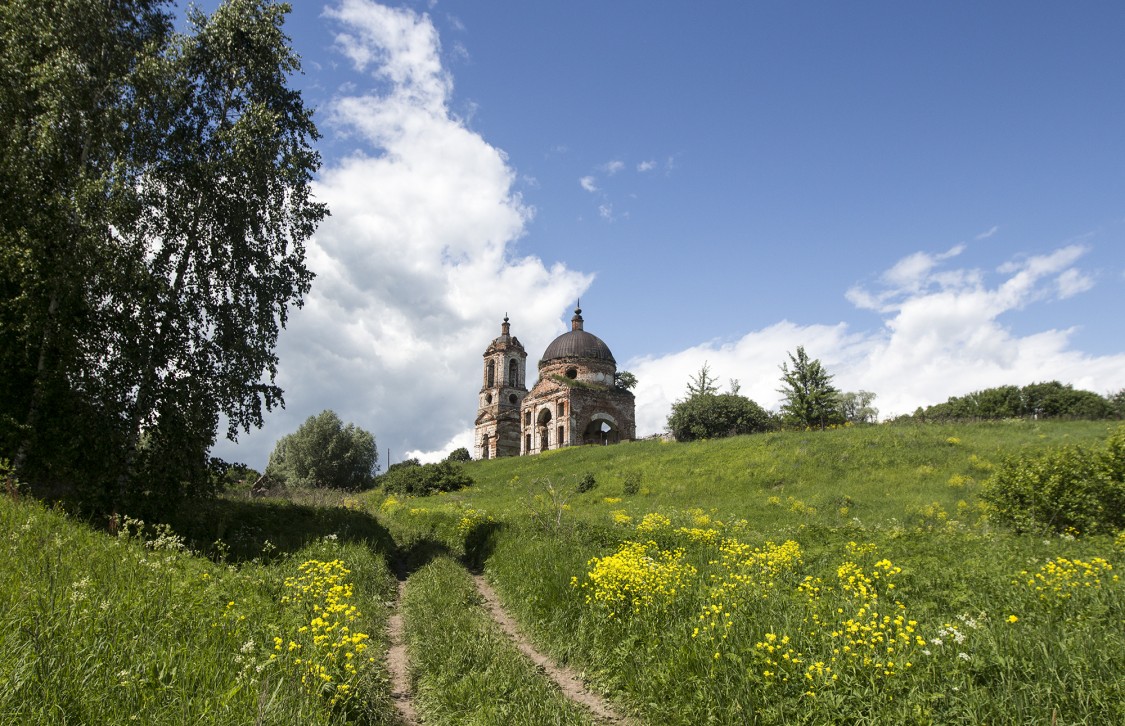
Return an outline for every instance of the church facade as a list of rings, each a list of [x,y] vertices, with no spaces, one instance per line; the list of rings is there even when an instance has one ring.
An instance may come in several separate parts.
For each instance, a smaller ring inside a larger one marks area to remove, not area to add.
[[[616,362],[609,348],[601,339],[585,330],[580,308],[576,308],[569,331],[558,337],[549,345],[538,363],[538,379],[529,392],[526,386],[526,350],[511,333],[508,318],[504,317],[500,336],[492,341],[484,353],[484,367],[475,428],[477,458],[488,458],[532,454],[577,445],[606,445],[635,439],[635,398],[631,392],[616,385]]]

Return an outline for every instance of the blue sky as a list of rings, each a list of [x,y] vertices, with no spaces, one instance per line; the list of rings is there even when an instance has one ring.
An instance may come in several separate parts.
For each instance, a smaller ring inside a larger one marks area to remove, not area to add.
[[[885,417],[994,385],[1056,379],[1102,393],[1125,387],[1125,136],[1125,5],[1118,3],[969,2],[545,3],[447,1],[382,5],[364,0],[298,2],[286,26],[306,71],[295,81],[317,113],[324,162],[316,192],[334,211],[309,250],[315,288],[278,344],[287,408],[268,415],[265,429],[216,446],[217,455],[263,467],[275,440],[326,407],[376,434],[383,457],[433,456],[471,442],[482,354],[506,312],[533,361],[565,327],[580,294],[587,329],[607,341],[621,367],[637,374],[638,434],[657,433],[688,379],[704,362],[768,409],[778,407],[778,367],[799,344],[825,364],[843,390],[872,390]]]

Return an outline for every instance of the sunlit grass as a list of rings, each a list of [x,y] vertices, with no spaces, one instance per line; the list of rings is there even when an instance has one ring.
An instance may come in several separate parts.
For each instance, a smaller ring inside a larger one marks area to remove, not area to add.
[[[686,445],[651,441],[473,464],[474,488],[455,494],[401,502],[384,515],[406,530],[420,526],[454,552],[468,549],[455,525],[469,509],[495,520],[478,552],[509,604],[540,644],[561,660],[580,667],[606,692],[626,702],[651,723],[740,723],[1117,722],[1125,718],[1125,593],[1118,578],[1122,550],[1112,538],[1015,536],[993,525],[977,492],[997,462],[1010,454],[1102,439],[1112,427],[1106,424],[1013,422],[978,426],[878,427],[827,432],[770,434]],[[574,485],[589,472],[599,481],[596,490],[579,494]],[[634,494],[626,492],[626,479],[640,480]]]

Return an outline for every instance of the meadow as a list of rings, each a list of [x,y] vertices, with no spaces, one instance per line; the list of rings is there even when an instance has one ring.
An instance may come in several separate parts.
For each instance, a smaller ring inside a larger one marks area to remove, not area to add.
[[[996,526],[979,491],[1003,458],[1103,440],[1114,427],[1107,423],[1011,421],[991,424],[860,427],[822,432],[781,432],[686,444],[650,441],[467,464],[472,488],[416,499],[374,491],[305,503],[217,500],[161,527],[121,522],[113,535],[78,523],[35,502],[3,500],[0,523],[7,550],[0,571],[0,714],[4,723],[394,723],[382,636],[397,574],[406,578],[402,607],[416,705],[427,723],[591,723],[590,715],[561,698],[486,617],[468,571],[482,571],[536,647],[575,670],[638,723],[1125,723],[1125,535],[1014,534]]]

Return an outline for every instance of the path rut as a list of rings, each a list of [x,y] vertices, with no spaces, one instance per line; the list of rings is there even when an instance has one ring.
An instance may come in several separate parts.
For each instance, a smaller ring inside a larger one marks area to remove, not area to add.
[[[414,705],[409,676],[404,623],[401,609],[406,580],[402,577],[398,582],[394,611],[387,621],[387,639],[389,644],[386,656],[386,663],[392,682],[392,699],[403,726],[417,726],[419,719]]]
[[[586,688],[581,678],[574,670],[556,663],[551,659],[535,649],[519,629],[515,621],[504,608],[496,592],[482,575],[472,574],[474,583],[485,602],[489,614],[524,655],[528,658],[548,677],[555,682],[567,698],[585,707],[597,718],[605,722],[627,726],[637,726],[637,722],[615,710],[606,699]]]

